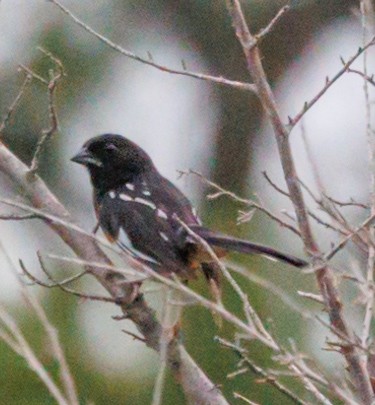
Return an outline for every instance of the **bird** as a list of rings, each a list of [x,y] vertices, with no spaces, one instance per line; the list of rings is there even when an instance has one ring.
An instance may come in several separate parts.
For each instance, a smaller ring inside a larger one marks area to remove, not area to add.
[[[204,227],[196,211],[186,196],[171,182],[160,173],[147,153],[137,144],[121,135],[108,133],[91,138],[85,142],[80,150],[71,160],[86,167],[89,172],[93,189],[93,202],[98,224],[109,241],[118,245],[121,249],[147,265],[160,274],[169,277],[174,273],[185,281],[195,278],[197,272],[200,268],[211,286],[211,290],[217,298],[221,293],[221,278],[218,264],[194,235],[204,240],[221,259],[230,251],[248,254],[256,254],[285,263],[301,269],[309,264],[304,260],[279,251],[274,248],[224,234]]]

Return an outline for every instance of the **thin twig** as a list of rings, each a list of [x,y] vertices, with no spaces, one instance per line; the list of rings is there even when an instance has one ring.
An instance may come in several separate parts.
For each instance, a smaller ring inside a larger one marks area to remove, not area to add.
[[[37,357],[14,320],[6,310],[0,305],[0,319],[9,331],[9,332],[13,337],[18,347],[22,357],[26,360],[31,370],[32,370],[37,374],[39,378],[47,388],[50,393],[59,405],[70,405],[64,396],[46,369]]]
[[[358,227],[339,242],[328,252],[324,254],[324,260],[327,261],[331,260],[352,238],[367,227],[371,225],[375,218],[375,213],[368,218]]]
[[[0,215],[0,220],[5,220],[18,221],[34,219],[39,219],[43,218],[39,215],[37,214],[27,214],[23,215],[13,214],[8,214],[6,215]]]
[[[32,76],[28,73],[27,73],[24,81],[21,86],[19,91],[14,100],[9,107],[8,110],[0,124],[0,135],[4,133],[3,132],[10,121],[11,118],[14,114],[17,109],[24,94],[28,86],[31,82],[32,80]]]
[[[249,302],[247,294],[244,293],[238,283],[234,279],[219,259],[209,244],[202,238],[194,232],[182,221],[176,216],[177,221],[180,223],[190,236],[192,236],[207,252],[211,257],[213,261],[217,264],[225,278],[228,280],[233,289],[241,300],[243,305],[243,310],[250,328],[257,330],[264,338],[268,340],[271,346],[277,351],[281,350],[278,345],[266,329],[260,319],[256,312],[252,307]]]
[[[107,297],[92,295],[81,293],[69,288],[65,287],[64,284],[60,284],[59,282],[55,281],[45,267],[41,259],[40,255],[38,255],[39,260],[41,267],[43,271],[52,282],[52,284],[48,284],[40,280],[36,277],[31,274],[28,270],[22,261],[22,260],[19,261],[21,268],[27,277],[29,277],[32,282],[36,284],[48,288],[57,287],[65,292],[80,298],[98,301],[103,302],[114,303],[118,303],[119,301],[111,297]]]
[[[237,345],[222,338],[216,336],[216,339],[221,345],[230,349],[251,369],[254,373],[264,378],[264,382],[269,384],[273,386],[284,395],[294,403],[300,405],[307,405],[307,403],[300,398],[281,383],[272,375],[257,365],[246,355],[246,351],[242,348]]]
[[[236,326],[240,330],[245,333],[251,338],[258,339],[267,346],[276,349],[275,346],[271,345],[269,340],[268,340],[256,330],[251,328],[234,315],[220,305],[205,298],[188,287],[180,281],[177,277],[169,278],[163,276],[145,265],[141,264],[142,268],[142,272],[150,278],[160,282],[172,288],[180,291],[192,299],[198,304],[210,310],[219,314],[223,319]],[[49,255],[48,258],[76,263],[78,259],[67,257]],[[86,262],[86,266],[96,266],[95,263]],[[122,270],[120,267],[116,269],[120,274]]]
[[[45,330],[51,344],[51,348],[59,366],[60,372],[60,377],[65,390],[66,395],[70,405],[79,405],[79,402],[74,380],[71,373],[58,337],[58,333],[56,329],[49,321],[44,310],[40,304],[28,291],[21,283],[23,295],[26,300],[31,306],[38,317]]]
[[[286,291],[284,291],[277,285],[270,280],[262,277],[255,273],[250,271],[244,267],[237,264],[233,262],[229,262],[228,265],[233,271],[241,275],[251,282],[265,289],[277,297],[289,308],[294,311],[298,314],[303,318],[309,320],[314,320],[314,315],[308,311],[300,307],[300,305],[294,300],[291,297]]]
[[[308,209],[308,213],[310,217],[314,219],[318,224],[330,229],[334,230],[334,231],[345,235],[347,234],[340,229],[341,228],[336,227],[329,223],[325,221],[312,211]],[[262,174],[270,185],[278,192],[283,195],[289,198],[290,198],[289,194],[285,191],[283,190],[274,182],[272,180],[265,170]],[[300,183],[304,186],[309,193],[313,197],[314,201],[318,203],[317,199],[316,198],[300,179],[299,178]],[[287,218],[294,219],[287,212],[283,213],[289,217]]]
[[[20,63],[19,68],[24,71],[30,76],[40,82],[48,86],[49,82],[41,76],[33,71],[29,68],[26,66]]]
[[[53,61],[57,67],[57,74],[52,69],[50,72],[50,79],[48,83],[48,103],[50,126],[46,129],[42,131],[42,135],[39,140],[37,144],[36,148],[30,167],[29,175],[34,175],[38,169],[39,165],[39,159],[44,148],[45,143],[51,138],[58,129],[58,122],[56,109],[55,104],[55,95],[58,84],[61,79],[64,75],[64,72],[61,61],[60,61],[50,53],[42,48],[38,48]]]
[[[284,15],[288,10],[289,12],[290,7],[289,5],[285,5],[279,10],[275,16],[266,27],[260,30],[259,33],[254,35],[256,42],[255,46],[257,44],[267,35],[268,35],[275,26]]]
[[[307,298],[313,301],[324,305],[324,300],[322,296],[313,293],[297,290],[297,294],[302,297]]]
[[[242,395],[237,392],[233,392],[233,397],[236,399],[240,399],[246,403],[246,404],[251,405],[260,405],[259,403],[252,401]]]
[[[340,69],[332,79],[326,78],[326,82],[323,88],[318,92],[316,96],[309,101],[304,103],[302,110],[293,118],[289,117],[288,129],[290,130],[299,122],[306,112],[310,110],[315,104],[340,77],[347,72],[350,67],[356,60],[360,56],[369,48],[375,44],[375,36],[363,46],[358,48],[357,52],[346,62],[342,58],[343,67],[344,68]]]
[[[290,198],[290,195],[285,191],[279,187],[276,183],[271,180],[273,179],[271,179],[266,171],[262,171],[262,175],[264,176],[266,180],[271,186],[272,187],[278,192],[284,196],[288,198]]]
[[[359,202],[358,202],[351,198],[350,201],[340,201],[326,194],[324,196],[330,201],[335,204],[341,207],[356,207],[365,209],[369,209],[369,205]]]
[[[217,184],[211,181],[206,178],[200,173],[193,170],[190,170],[187,172],[180,171],[180,175],[191,174],[198,176],[203,182],[219,191],[216,194],[207,196],[209,199],[218,197],[223,196],[227,196],[236,201],[246,205],[262,212],[281,226],[289,230],[294,233],[298,236],[300,236],[300,233],[298,229],[292,225],[284,221],[278,216],[267,209],[264,205],[248,199],[243,198],[234,193],[223,188]]]
[[[350,73],[354,73],[360,76],[367,82],[373,86],[375,86],[375,84],[374,75],[369,76],[365,73],[361,71],[354,69],[349,68],[348,71]]]

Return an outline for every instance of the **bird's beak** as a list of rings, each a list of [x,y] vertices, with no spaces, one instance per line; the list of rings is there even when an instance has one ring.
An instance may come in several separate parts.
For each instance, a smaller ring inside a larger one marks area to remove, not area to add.
[[[76,163],[81,164],[85,166],[93,165],[98,167],[102,167],[103,165],[101,161],[93,156],[86,148],[83,148],[70,160]]]

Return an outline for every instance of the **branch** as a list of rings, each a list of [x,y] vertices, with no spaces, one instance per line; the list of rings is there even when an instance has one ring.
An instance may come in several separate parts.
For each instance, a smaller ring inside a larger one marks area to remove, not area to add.
[[[295,404],[300,405],[307,405],[307,403],[300,398],[281,383],[274,377],[257,365],[246,355],[246,351],[240,347],[224,339],[217,337],[217,341],[223,346],[232,350],[254,373],[263,378],[264,382],[272,385],[279,391]]]
[[[223,77],[217,77],[185,70],[178,70],[169,68],[166,66],[158,64],[150,59],[146,59],[141,57],[113,42],[106,37],[97,32],[78,18],[68,9],[57,0],[48,0],[56,6],[72,19],[75,23],[94,36],[102,42],[114,50],[122,55],[157,69],[163,72],[190,77],[227,86],[245,91],[255,92],[256,90],[253,84],[230,80]]]
[[[344,73],[348,72],[350,67],[360,55],[362,55],[367,49],[375,44],[375,36],[371,40],[366,43],[363,47],[359,47],[356,53],[346,62],[341,58],[343,64],[343,68],[330,80],[327,76],[325,85],[319,93],[309,101],[305,103],[301,111],[293,118],[289,117],[288,127],[290,131],[301,119],[307,111],[311,109],[311,108],[326,92]]]
[[[79,405],[75,384],[74,380],[71,373],[63,350],[60,343],[57,330],[49,321],[43,308],[36,298],[35,298],[29,293],[28,289],[22,286],[22,292],[25,299],[31,306],[44,328],[48,337],[53,354],[59,366],[60,372],[60,378],[65,390],[65,393],[69,401],[69,405]]]
[[[20,103],[21,100],[25,92],[28,85],[30,84],[32,80],[32,76],[28,73],[27,73],[24,81],[20,88],[19,92],[10,106],[2,121],[0,125],[0,135],[2,135],[12,116],[15,112]]]
[[[103,266],[86,265],[86,270],[90,272],[109,293],[113,297],[121,300],[121,308],[123,313],[134,322],[137,328],[143,336],[147,345],[155,350],[158,350],[161,331],[160,325],[156,318],[153,310],[148,307],[142,296],[138,296],[133,302],[126,302],[126,298],[131,294],[132,288],[124,282],[124,278],[115,271],[106,269],[105,266],[111,266],[111,262],[98,246],[96,242],[90,237],[58,223],[46,220],[46,224],[75,252],[78,257],[89,263],[97,263]],[[69,213],[65,208],[50,191],[37,174],[30,182],[29,169],[8,150],[5,145],[0,143],[0,172],[8,176],[18,190],[31,202],[32,206],[64,221],[74,223]],[[220,391],[209,379],[180,344],[176,344],[168,350],[168,363],[176,380],[180,383],[187,398],[193,403],[199,403],[227,405],[227,402]]]
[[[318,264],[321,253],[315,240],[309,223],[308,214],[298,177],[289,141],[289,131],[282,122],[276,101],[266,77],[262,64],[259,48],[249,46],[254,39],[250,32],[244,17],[239,0],[226,0],[227,7],[238,39],[242,46],[249,72],[257,88],[260,101],[272,124],[278,147],[284,174],[290,197],[294,208],[305,249],[314,262]],[[332,326],[339,331],[353,343],[354,339],[354,334],[348,326],[343,314],[342,306],[331,269],[322,263],[315,275],[328,312]],[[349,372],[357,393],[364,404],[371,405],[374,399],[374,395],[371,385],[368,371],[362,360],[362,355],[353,344],[341,352],[346,358]],[[364,48],[360,48],[356,55],[347,63],[334,80],[338,79],[361,53],[375,42],[374,37]],[[313,101],[304,108],[303,113],[315,103],[320,97],[316,97]],[[292,124],[294,125],[303,116],[301,115]],[[331,86],[327,85],[322,94]]]
[[[17,353],[24,358],[31,369],[35,372],[59,405],[70,405],[62,393],[53,380],[51,376],[41,362],[37,357],[16,323],[9,313],[0,305],[0,320],[5,326],[5,327],[9,332],[2,333],[1,338]]]
[[[365,110],[366,124],[366,134],[368,146],[368,157],[370,173],[370,185],[369,189],[370,199],[370,216],[375,216],[375,148],[374,129],[372,125],[372,112],[369,88],[369,83],[374,85],[372,78],[368,80],[367,72],[368,66],[367,67],[368,56],[366,51],[363,55],[363,61],[364,77],[363,86],[365,102],[366,106]],[[372,342],[370,341],[371,325],[373,318],[373,310],[375,299],[374,282],[375,248],[372,242],[368,246],[367,268],[366,281],[367,280],[365,312],[363,321],[361,342],[364,347],[368,348]],[[363,42],[365,42],[369,31],[371,36],[375,34],[374,20],[375,16],[374,8],[372,2],[367,0],[361,0],[360,5],[362,20]],[[375,231],[373,226],[369,228],[369,237],[373,243],[375,237]],[[368,354],[365,361],[368,369],[369,359]]]
[[[64,73],[63,67],[60,61],[56,58],[50,53],[41,48],[38,49],[49,57],[55,64],[57,68],[57,75],[52,69],[50,72],[50,80],[47,85],[48,91],[48,103],[50,124],[49,128],[42,131],[42,135],[37,145],[30,167],[29,175],[34,175],[38,169],[39,165],[39,159],[43,150],[45,144],[53,135],[58,129],[58,122],[56,109],[55,104],[55,94],[59,80],[63,77]]]
[[[232,192],[228,190],[224,189],[219,185],[211,181],[206,178],[200,173],[193,170],[189,170],[188,172],[179,171],[181,175],[189,174],[193,174],[197,176],[204,182],[218,191],[218,192],[212,195],[208,195],[206,199],[212,199],[217,198],[221,196],[227,196],[235,201],[246,205],[250,207],[250,209],[255,209],[260,211],[280,225],[280,226],[290,230],[298,236],[300,236],[300,233],[298,229],[290,224],[285,222],[278,216],[272,212],[268,209],[262,204],[252,200],[243,198]],[[244,216],[248,217],[248,213],[241,215],[238,220],[239,223],[244,222]]]
[[[260,40],[264,38],[265,36],[269,34],[274,27],[284,15],[286,12],[290,10],[290,6],[289,5],[285,5],[280,9],[276,15],[265,28],[261,29],[259,33],[253,36],[256,40],[256,43],[259,44]]]
[[[360,76],[370,84],[373,86],[375,86],[375,84],[374,75],[369,76],[363,72],[358,70],[349,68],[348,71],[350,73],[354,73]]]

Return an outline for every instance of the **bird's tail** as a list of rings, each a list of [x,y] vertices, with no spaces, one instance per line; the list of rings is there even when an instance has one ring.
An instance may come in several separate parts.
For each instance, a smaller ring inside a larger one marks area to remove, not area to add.
[[[258,254],[270,259],[280,261],[298,268],[308,266],[308,262],[292,255],[281,252],[271,247],[254,243],[249,241],[230,236],[199,226],[194,225],[190,226],[191,230],[206,241],[211,245],[233,251],[248,254]]]

